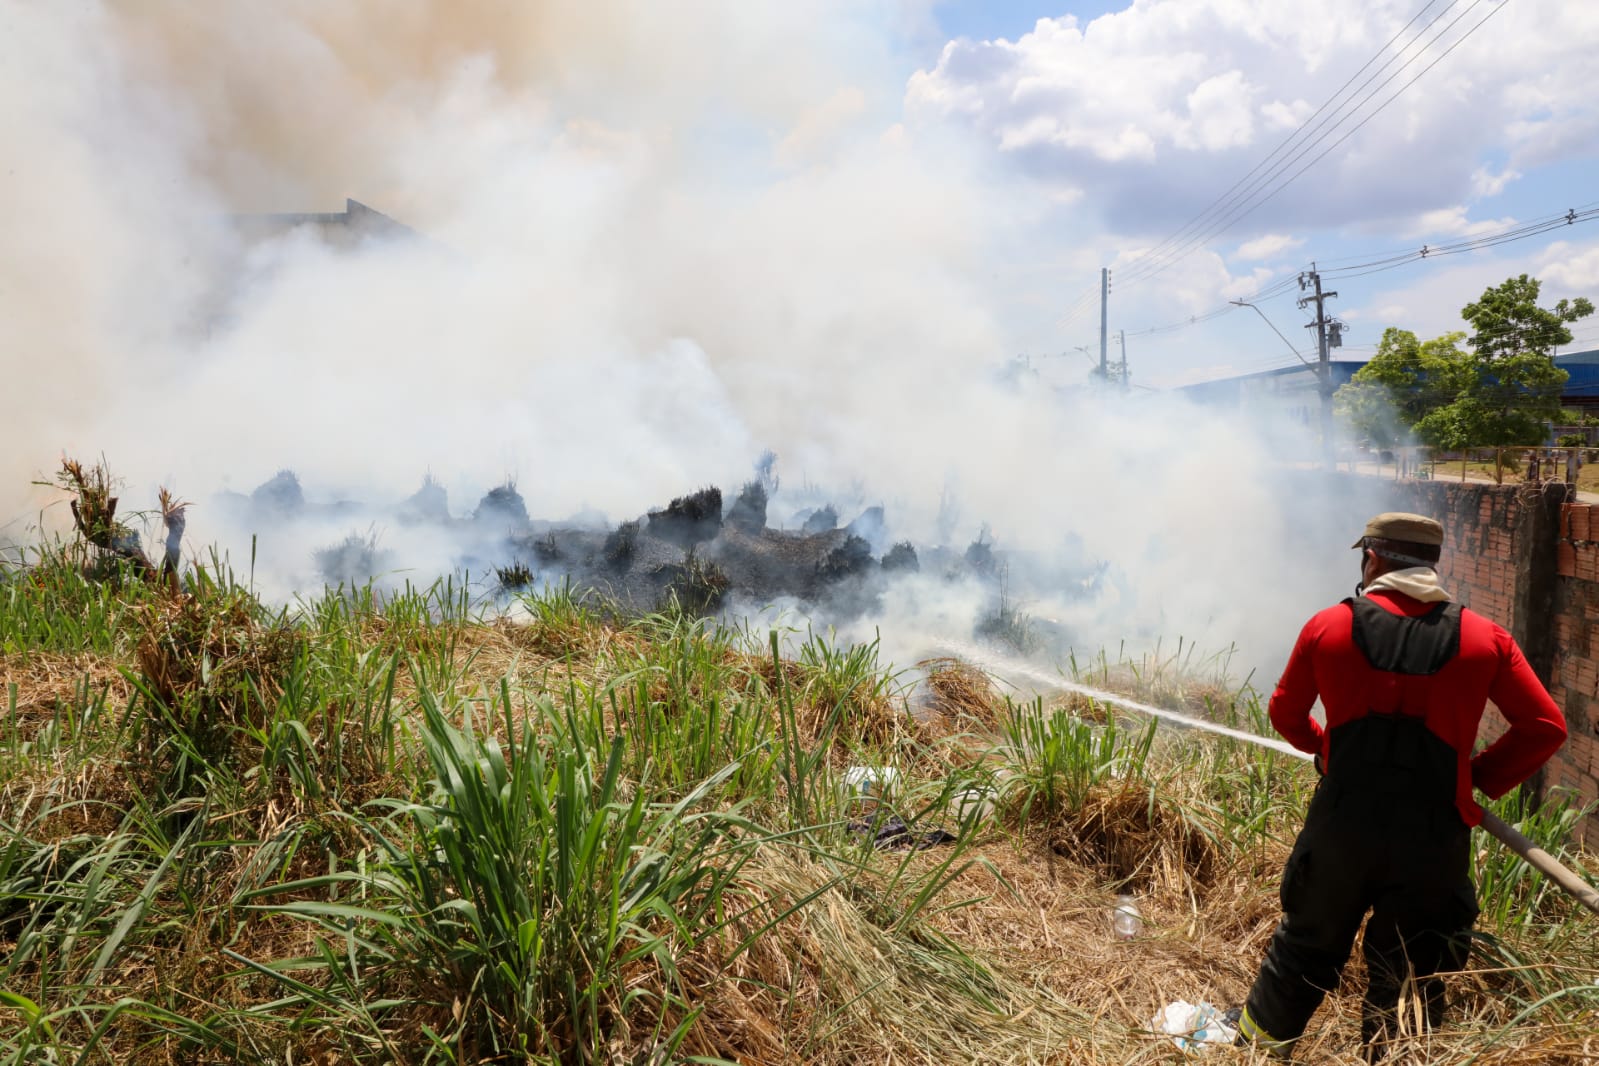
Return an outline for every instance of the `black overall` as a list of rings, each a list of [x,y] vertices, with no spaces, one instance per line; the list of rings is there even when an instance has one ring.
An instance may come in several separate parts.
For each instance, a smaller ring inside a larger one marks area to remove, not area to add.
[[[1414,978],[1429,1024],[1437,1025],[1443,1009],[1443,982],[1433,974],[1463,968],[1477,909],[1470,873],[1470,831],[1455,808],[1457,752],[1402,707],[1399,714],[1368,713],[1331,731],[1326,772],[1311,801],[1305,823],[1285,866],[1280,892],[1284,914],[1246,1004],[1246,1023],[1279,1042],[1298,1039],[1327,992],[1335,987],[1366,912],[1364,954],[1369,974],[1361,1036],[1378,1055],[1382,1039],[1396,1028],[1396,1005],[1408,975]],[[1460,652],[1460,607],[1449,603],[1415,619],[1395,615],[1363,598],[1345,601],[1353,611],[1353,641],[1374,670],[1411,675],[1434,675]]]

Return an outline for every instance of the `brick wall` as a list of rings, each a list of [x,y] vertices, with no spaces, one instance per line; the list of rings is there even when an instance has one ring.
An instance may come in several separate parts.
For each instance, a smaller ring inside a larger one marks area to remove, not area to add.
[[[1556,543],[1556,597],[1553,618],[1557,649],[1549,688],[1566,713],[1570,735],[1558,766],[1551,767],[1547,784],[1571,789],[1583,805],[1599,802],[1599,703],[1599,506],[1575,502],[1562,505]],[[1590,845],[1599,842],[1599,818],[1590,819],[1585,838]]]
[[[1570,737],[1536,783],[1546,791],[1563,790],[1575,805],[1599,802],[1599,604],[1599,505],[1560,502],[1564,491],[1441,481],[1394,482],[1394,508],[1431,515],[1445,525],[1445,545],[1439,567],[1440,579],[1461,603],[1508,628],[1567,716]],[[1492,708],[1484,717],[1478,741],[1486,744],[1504,732],[1504,721]],[[1599,846],[1599,815],[1585,820],[1579,832],[1587,846]]]
[[[1441,581],[1461,603],[1514,631],[1515,543],[1515,520],[1519,506],[1513,490],[1497,486],[1435,482],[1402,482],[1395,485],[1402,509],[1435,517],[1445,526],[1444,548],[1438,569]]]

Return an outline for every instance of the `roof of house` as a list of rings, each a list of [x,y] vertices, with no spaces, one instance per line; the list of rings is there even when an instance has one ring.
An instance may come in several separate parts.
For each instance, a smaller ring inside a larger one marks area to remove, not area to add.
[[[411,238],[418,236],[416,231],[385,214],[347,197],[345,210],[341,212],[301,212],[246,214],[233,216],[234,223],[245,235],[261,239],[273,237],[301,227],[311,227],[329,243],[341,245],[358,244],[372,239]]]

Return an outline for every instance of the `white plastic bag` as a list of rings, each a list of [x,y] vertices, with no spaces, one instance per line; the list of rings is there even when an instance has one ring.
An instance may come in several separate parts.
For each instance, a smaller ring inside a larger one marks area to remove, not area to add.
[[[1237,1031],[1225,1021],[1219,1009],[1204,1001],[1194,1004],[1178,999],[1164,1008],[1152,1018],[1151,1028],[1156,1032],[1170,1035],[1177,1046],[1186,1052],[1207,1052],[1221,1046],[1231,1045],[1237,1037]]]
[[[853,799],[875,803],[886,799],[896,792],[899,784],[899,772],[891,767],[853,766],[846,769],[841,778],[841,784],[847,795]]]

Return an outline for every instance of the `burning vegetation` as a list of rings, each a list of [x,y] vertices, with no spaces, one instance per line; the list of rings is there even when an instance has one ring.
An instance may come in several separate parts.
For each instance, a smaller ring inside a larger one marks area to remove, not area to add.
[[[322,528],[359,516],[367,526],[311,552],[311,570],[324,584],[357,587],[369,581],[382,591],[414,576],[418,570],[386,541],[390,530],[452,546],[453,555],[441,570],[492,575],[491,591],[513,594],[561,585],[623,614],[652,612],[667,605],[693,616],[749,610],[776,603],[795,605],[808,617],[844,624],[879,612],[894,581],[921,580],[952,587],[974,583],[960,595],[986,599],[988,607],[974,615],[971,635],[1013,650],[1034,651],[1041,645],[1036,628],[1005,590],[1003,559],[986,529],[977,542],[962,550],[892,539],[889,516],[881,505],[863,505],[851,522],[840,524],[838,507],[825,501],[793,511],[789,529],[772,523],[777,488],[776,459],[769,453],[728,505],[720,487],[706,486],[613,525],[592,512],[564,522],[534,517],[516,484],[508,480],[485,493],[466,517],[451,515],[445,489],[429,475],[415,493],[387,511],[345,502],[325,504],[308,500],[294,471],[283,469],[248,495],[226,498],[221,509],[242,525],[269,539],[285,524]]]

